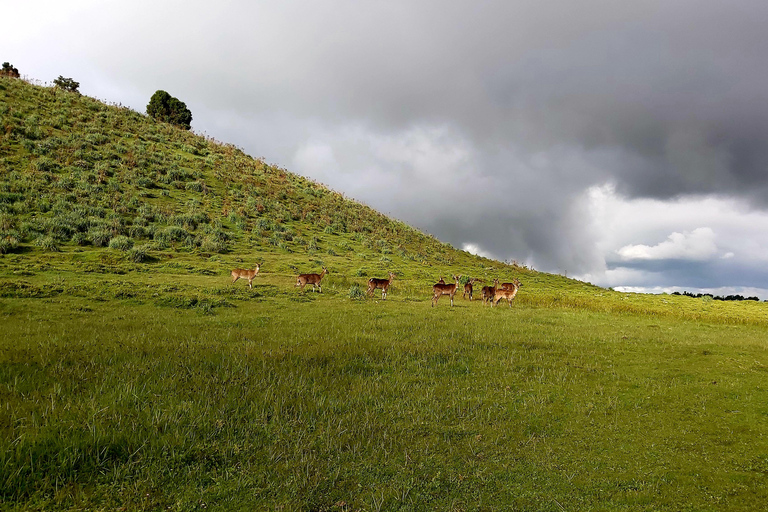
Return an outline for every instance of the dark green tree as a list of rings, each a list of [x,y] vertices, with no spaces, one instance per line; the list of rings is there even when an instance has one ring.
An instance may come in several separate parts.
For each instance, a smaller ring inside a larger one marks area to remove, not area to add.
[[[2,70],[0,70],[0,76],[14,78],[19,78],[20,76],[18,69],[13,66],[8,62],[4,62],[2,65]]]
[[[158,90],[153,94],[147,107],[147,114],[158,120],[176,125],[188,130],[191,128],[192,115],[191,111],[187,108],[186,104],[162,90]]]
[[[75,81],[71,78],[66,78],[60,75],[54,82],[57,87],[61,89],[69,92],[73,92],[77,93],[79,88],[80,83]]]

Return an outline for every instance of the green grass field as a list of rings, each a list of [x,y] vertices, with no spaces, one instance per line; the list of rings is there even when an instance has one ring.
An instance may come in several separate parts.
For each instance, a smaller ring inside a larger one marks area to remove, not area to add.
[[[459,299],[452,309],[445,297],[432,309],[428,284],[396,281],[387,300],[348,298],[351,279],[329,276],[322,294],[294,289],[292,275],[263,273],[255,278],[253,291],[242,280],[232,286],[228,276],[165,272],[131,275],[57,273],[55,278],[38,275],[5,281],[0,308],[3,330],[0,363],[0,469],[3,503],[9,509],[249,510],[758,510],[768,499],[765,482],[768,471],[766,325],[727,321],[692,321],[673,314],[618,313],[536,303],[525,283],[513,308]],[[652,307],[660,298],[635,296]],[[701,307],[714,309],[732,305],[712,302]],[[618,308],[624,294],[612,294]],[[680,303],[703,301],[681,297]]]
[[[243,154],[240,150],[148,119],[139,113],[11,79],[0,81],[0,510],[298,510],[313,511],[630,510],[762,510],[768,502],[768,356],[768,304],[620,293],[570,279],[467,254],[301,177]],[[511,308],[502,302],[495,309],[457,297],[453,308],[446,296],[431,308],[431,284],[454,274],[486,280],[519,278],[523,285]],[[388,270],[397,274],[386,301],[363,295],[368,277],[386,277]],[[294,288],[297,273],[318,272],[327,265],[322,294]],[[250,268],[263,264],[252,289],[229,278],[230,268]]]

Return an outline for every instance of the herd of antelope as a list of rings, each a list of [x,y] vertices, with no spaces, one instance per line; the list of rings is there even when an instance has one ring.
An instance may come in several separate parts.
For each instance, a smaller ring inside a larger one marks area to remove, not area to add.
[[[499,280],[495,278],[493,286],[486,286],[482,288],[482,295],[483,305],[489,304],[494,307],[500,300],[504,299],[508,301],[510,307],[519,289],[522,285],[516,277],[511,283],[503,283],[499,286]],[[432,306],[435,306],[442,295],[449,295],[451,302],[451,306],[453,306],[453,298],[459,288],[460,284],[461,275],[453,275],[454,284],[446,284],[441,276],[439,280],[433,287],[433,291]],[[464,285],[463,297],[472,301],[473,297],[473,284],[481,280],[477,278],[470,278],[468,282]]]
[[[499,283],[499,279],[495,279],[492,286],[484,286],[481,290],[483,305],[489,304],[493,307],[502,299],[507,300],[510,307],[521,285],[520,281],[516,278],[510,283]],[[449,295],[451,306],[454,306],[454,297],[460,287],[461,275],[453,275],[454,284],[446,284],[442,276],[433,287],[433,295],[431,303],[433,308],[443,295]],[[313,291],[318,290],[322,293],[321,282],[323,278],[328,272],[327,267],[322,267],[321,273],[298,274],[295,287],[299,287],[302,292],[306,285],[312,285]],[[369,278],[366,294],[371,297],[377,288],[382,290],[381,299],[386,299],[389,287],[396,276],[393,272],[389,272],[389,278]],[[232,283],[234,283],[239,279],[247,279],[249,288],[251,288],[254,277],[259,273],[260,264],[256,264],[254,269],[246,269],[236,268],[231,271]],[[481,279],[471,277],[463,287],[463,297],[473,301],[473,285]]]

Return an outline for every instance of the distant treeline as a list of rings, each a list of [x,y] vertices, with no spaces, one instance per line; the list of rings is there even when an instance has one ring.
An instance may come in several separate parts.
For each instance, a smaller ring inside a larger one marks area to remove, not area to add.
[[[751,301],[759,301],[759,298],[755,296],[751,297],[745,297],[741,295],[715,296],[711,294],[703,294],[701,293],[695,294],[685,291],[681,294],[680,292],[673,292],[672,295],[682,295],[695,298],[709,297],[715,300],[726,301],[742,301],[746,300]]]

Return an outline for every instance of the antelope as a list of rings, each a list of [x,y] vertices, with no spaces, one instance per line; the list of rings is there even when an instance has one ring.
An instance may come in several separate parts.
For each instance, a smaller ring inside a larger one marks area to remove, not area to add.
[[[499,287],[499,283],[498,279],[494,279],[493,286],[484,286],[482,289],[482,296],[483,306],[487,303],[492,301],[497,288]]]
[[[500,287],[500,289],[505,290],[513,290],[520,286],[520,281],[516,278],[515,278],[512,283],[502,283]]]
[[[438,281],[438,284],[446,284],[442,276],[441,275]]]
[[[239,278],[247,279],[249,287],[252,289],[252,282],[254,278],[259,272],[260,268],[260,264],[257,263],[254,269],[244,269],[238,268],[231,270],[232,281],[233,285]]]
[[[495,306],[499,300],[504,299],[508,301],[510,308],[512,307],[512,301],[515,297],[521,285],[520,281],[514,278],[513,283],[505,283],[513,285],[513,289],[498,289],[495,291],[492,306]]]
[[[319,274],[302,274],[297,277],[297,281],[295,286],[299,286],[302,291],[307,284],[311,284],[313,287],[313,293],[317,287],[319,289],[321,294],[322,292],[321,286],[320,284],[323,277],[328,272],[326,267],[322,267],[322,272]]]
[[[433,290],[432,307],[434,307],[439,299],[443,295],[449,295],[451,302],[452,307],[454,303],[454,296],[460,285],[459,281],[461,277],[459,274],[459,276],[453,275],[455,282],[454,284],[436,284],[433,286]]]
[[[366,293],[372,295],[375,289],[382,288],[382,300],[386,299],[388,289],[395,277],[395,273],[389,272],[389,279],[370,278],[368,282],[368,289]]]
[[[481,280],[478,278],[472,278],[464,285],[464,289],[463,298],[466,298],[467,295],[469,295],[469,300],[472,301],[473,299],[473,285],[476,281],[477,282]]]

